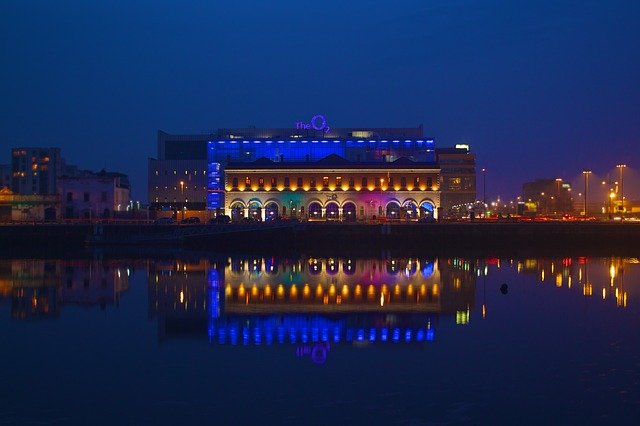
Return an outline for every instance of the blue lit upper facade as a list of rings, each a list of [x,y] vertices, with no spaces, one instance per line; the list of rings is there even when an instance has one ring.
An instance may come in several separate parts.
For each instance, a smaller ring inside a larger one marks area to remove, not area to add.
[[[287,140],[265,139],[233,139],[229,138],[212,140],[208,142],[207,152],[208,158],[208,186],[207,209],[217,209],[224,206],[224,183],[223,179],[224,165],[230,162],[253,162],[263,157],[275,162],[315,162],[332,155],[337,155],[351,162],[392,162],[404,157],[418,163],[433,163],[435,159],[435,148],[433,139],[418,138],[406,139],[364,139],[348,138],[333,139],[307,138],[301,137]]]

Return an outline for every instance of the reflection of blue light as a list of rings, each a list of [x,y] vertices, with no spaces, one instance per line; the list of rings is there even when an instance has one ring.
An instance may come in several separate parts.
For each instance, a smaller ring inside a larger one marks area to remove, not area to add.
[[[256,345],[260,345],[261,343],[261,335],[260,328],[255,328],[254,331],[254,344]]]
[[[410,342],[411,340],[412,334],[411,330],[407,329],[405,333],[405,340],[406,342]]]
[[[295,342],[296,344],[296,332],[294,328],[291,328],[289,333],[290,343],[294,344]]]
[[[336,326],[333,331],[334,335],[334,342],[337,343],[340,341],[341,331],[340,333],[340,328]]]
[[[322,331],[322,335],[321,339],[323,342],[327,342],[328,340],[328,330],[327,328],[323,328]]]
[[[428,329],[430,330],[427,330],[427,334],[426,337],[428,341],[433,341],[434,339],[434,331],[432,329]]]
[[[420,329],[420,330],[417,331],[416,336],[416,340],[420,342],[424,340],[424,331]]]
[[[247,327],[243,327],[242,333],[243,337],[243,345],[248,345],[249,341],[249,331]]]
[[[267,345],[271,345],[273,341],[273,331],[270,327],[266,329],[266,341]]]
[[[359,329],[357,332],[357,341],[363,341],[364,339],[364,331],[363,329]]]
[[[400,338],[400,330],[397,328],[393,330],[393,337],[392,337],[394,342],[398,342]]]
[[[370,342],[374,342],[376,339],[376,330],[373,328],[371,328],[369,334],[369,340]]]
[[[283,327],[278,327],[278,342],[281,344],[285,343],[284,342],[284,334],[285,332]]]
[[[345,340],[348,342],[351,342],[353,339],[353,331],[352,329],[348,329],[346,332]]]
[[[308,341],[308,337],[307,332],[308,332],[307,328],[303,328],[302,331],[301,341],[306,344]]]
[[[315,343],[319,341],[319,331],[317,327],[313,327],[312,330],[312,341]]]
[[[422,265],[421,272],[423,277],[426,278],[430,277],[433,274],[434,270],[434,263],[430,261],[424,261],[423,260]]]
[[[226,331],[224,328],[220,328],[219,330],[218,328],[218,340],[220,344],[224,344],[225,343]]]
[[[381,331],[381,340],[384,342],[386,342],[388,338],[388,332],[387,328],[383,328]]]

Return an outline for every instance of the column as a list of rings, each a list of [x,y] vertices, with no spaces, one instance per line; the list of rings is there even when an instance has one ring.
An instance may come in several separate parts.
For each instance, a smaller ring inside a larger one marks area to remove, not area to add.
[[[343,220],[343,209],[344,208],[340,207],[338,209],[338,220]]]
[[[327,208],[323,207],[321,209],[321,218],[326,219],[326,209]]]
[[[261,211],[261,220],[263,223],[266,219],[266,210],[263,206],[260,211]]]
[[[249,217],[249,209],[250,208],[246,207],[244,209],[244,215],[245,219],[247,217]]]

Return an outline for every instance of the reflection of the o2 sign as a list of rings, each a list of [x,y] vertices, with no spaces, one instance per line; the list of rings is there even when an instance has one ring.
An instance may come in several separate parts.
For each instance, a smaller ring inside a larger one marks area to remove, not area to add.
[[[327,359],[328,353],[330,350],[330,344],[327,342],[323,342],[319,343],[316,343],[312,345],[304,345],[296,347],[296,354],[298,357],[309,356],[314,364],[321,365],[325,363]]]

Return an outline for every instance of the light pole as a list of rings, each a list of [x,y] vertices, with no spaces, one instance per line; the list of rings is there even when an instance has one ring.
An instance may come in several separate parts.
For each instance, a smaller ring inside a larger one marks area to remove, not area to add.
[[[558,211],[559,213],[561,209],[557,207],[560,205],[560,185],[562,181],[562,178],[557,178],[555,179],[556,183],[556,214]]]
[[[627,167],[625,164],[619,164],[616,166],[619,170],[620,174],[620,185],[621,199],[621,203],[622,217],[624,217],[624,188],[623,173],[623,169]]]
[[[181,191],[181,201],[182,207],[181,205],[182,214],[182,218],[184,221],[184,209],[185,205],[184,196],[184,181],[180,181]]]
[[[486,204],[486,169],[484,168],[481,169],[483,176],[483,204],[487,205]]]
[[[584,214],[585,220],[587,217],[587,202],[588,182],[588,176],[593,172],[590,170],[586,170],[586,169],[582,172],[583,174],[585,179],[584,194]]]

